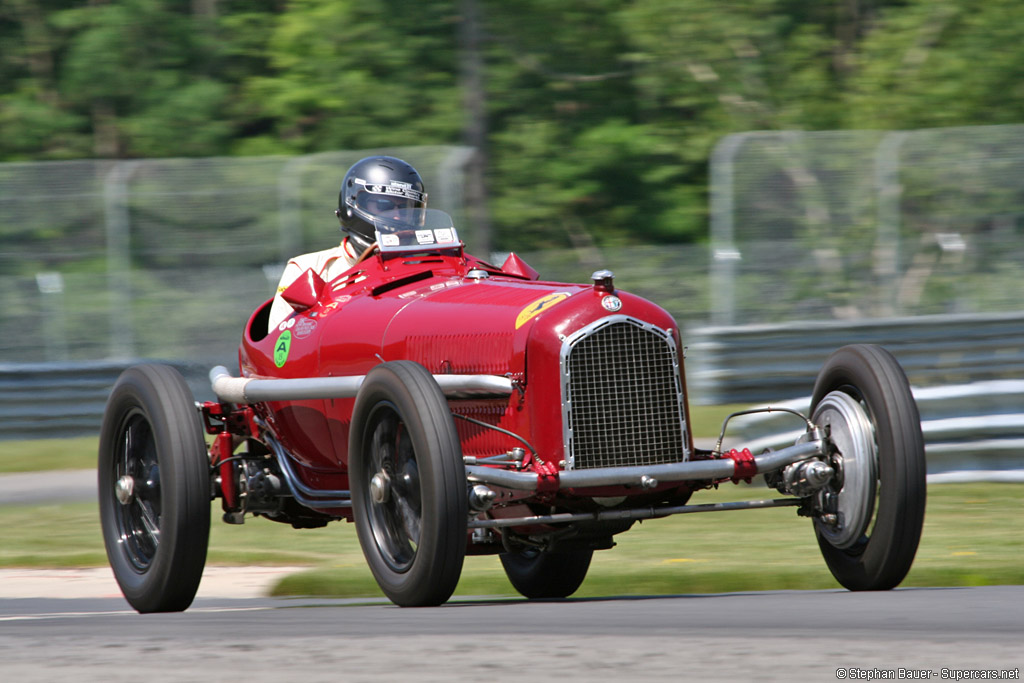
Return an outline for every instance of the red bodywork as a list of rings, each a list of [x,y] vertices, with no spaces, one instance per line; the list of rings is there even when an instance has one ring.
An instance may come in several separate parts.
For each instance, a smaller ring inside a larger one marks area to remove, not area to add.
[[[241,524],[249,513],[304,529],[343,519],[353,521],[364,555],[381,591],[398,606],[440,605],[454,594],[466,554],[497,554],[511,586],[528,599],[565,598],[584,581],[594,551],[606,549],[637,521],[691,512],[790,507],[813,519],[819,546],[834,577],[852,590],[892,589],[909,570],[921,530],[925,497],[924,441],[911,388],[895,357],[876,346],[851,344],[830,356],[815,383],[810,417],[786,407],[745,409],[728,416],[713,450],[696,450],[691,437],[679,330],[668,312],[641,298],[616,290],[610,271],[594,272],[591,285],[546,282],[514,255],[499,268],[466,255],[449,216],[435,209],[403,208],[373,219],[376,244],[356,265],[329,283],[309,269],[281,292],[290,315],[268,329],[270,317],[287,308],[267,301],[246,324],[239,353],[240,378],[219,365],[209,371],[216,402],[203,403],[199,412],[212,442],[204,445],[188,384],[173,368],[148,363],[125,371],[111,393],[100,438],[100,505],[107,554],[126,599],[139,611],[169,611],[187,608],[199,587],[209,534],[208,495],[221,498],[226,523]],[[776,411],[800,418],[806,428],[791,446],[753,454],[749,449],[722,451],[725,430],[731,417]],[[749,482],[757,474],[783,498],[688,505],[690,493],[726,482]]]
[[[239,352],[241,374],[247,378],[268,379],[361,376],[383,361],[412,360],[436,375],[493,375],[511,378],[514,388],[511,396],[496,398],[455,398],[448,401],[454,414],[501,428],[519,438],[460,419],[456,420],[464,457],[493,457],[529,443],[533,450],[519,469],[537,473],[537,491],[503,491],[488,514],[496,518],[529,514],[529,504],[540,503],[571,511],[596,509],[594,499],[628,496],[632,503],[659,502],[684,503],[693,487],[676,481],[645,490],[626,486],[557,490],[558,473],[567,467],[566,436],[563,414],[563,344],[573,333],[603,320],[628,318],[652,326],[669,336],[677,362],[682,421],[677,462],[689,459],[693,451],[688,422],[679,331],[671,315],[651,302],[614,289],[609,274],[590,285],[538,281],[533,270],[514,255],[500,269],[455,250],[435,254],[404,256],[374,254],[331,283],[312,283],[296,313],[267,334],[269,301],[249,318]],[[251,409],[292,457],[296,477],[311,490],[348,490],[348,441],[354,398],[256,403]],[[351,518],[351,509],[339,507],[321,511],[334,518]],[[223,487],[225,509],[229,511],[234,489]]]

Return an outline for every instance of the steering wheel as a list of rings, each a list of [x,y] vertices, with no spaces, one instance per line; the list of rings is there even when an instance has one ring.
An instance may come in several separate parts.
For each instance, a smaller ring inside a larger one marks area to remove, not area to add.
[[[361,263],[368,258],[378,249],[378,245],[374,244],[368,247],[362,252],[353,265],[353,266]]]

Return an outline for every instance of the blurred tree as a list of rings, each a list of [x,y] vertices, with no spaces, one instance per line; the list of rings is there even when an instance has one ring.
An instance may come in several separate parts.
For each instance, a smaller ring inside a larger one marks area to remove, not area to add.
[[[442,143],[457,140],[461,122],[461,105],[456,82],[457,61],[456,22],[452,1],[392,0],[368,3],[357,0],[296,0],[276,16],[267,47],[269,70],[252,74],[244,82],[241,108],[250,114],[249,126],[257,133],[238,140],[234,148],[240,153],[294,152]]]
[[[636,241],[692,239],[700,223],[693,209],[698,198],[686,182],[685,170],[679,161],[679,149],[656,135],[636,84],[636,59],[617,12],[629,4],[620,0],[574,0],[558,4],[534,0],[514,4],[486,2],[489,34],[488,85],[491,118],[492,207],[500,244],[533,248],[556,245],[588,246]]]
[[[746,0],[523,0],[513,3],[482,0],[108,0],[0,0],[0,160],[285,153],[473,141],[484,149],[480,176],[486,181],[495,248],[614,245],[630,242],[695,241],[706,235],[707,159],[716,142],[729,133],[753,129],[905,128],[1019,121],[1024,102],[1020,68],[1024,43],[1024,6],[1017,0]],[[466,19],[476,9],[480,22],[472,32]]]
[[[850,113],[844,123],[850,127],[901,129],[925,127],[1010,123],[1020,123],[1024,109],[1024,81],[1021,77],[1024,60],[1024,6],[1017,0],[911,0],[900,7],[890,8],[861,43],[856,59],[857,68],[846,97]]]
[[[207,25],[212,17],[192,14],[189,0],[122,0],[61,11],[53,16],[55,24],[73,35],[66,48],[60,89],[70,105],[90,116],[95,157],[158,156],[174,149],[174,155],[214,154],[224,151],[232,129],[221,114],[228,90],[206,71],[216,49]]]
[[[826,128],[842,126],[845,112],[842,87],[851,74],[853,53],[879,11],[892,2],[853,0],[811,4],[794,0],[754,0],[742,3],[713,0],[568,0],[556,5],[538,0],[510,5],[489,2],[494,47],[489,68],[492,110],[494,213],[502,235],[520,234],[524,227],[540,244],[693,241],[706,234],[706,162],[715,143],[727,133],[763,128]]]
[[[52,21],[53,14],[72,4],[66,0],[0,0],[0,94],[0,159],[67,158],[90,156],[89,138],[81,133],[83,126],[80,116],[65,106],[60,89],[59,56],[67,36]]]

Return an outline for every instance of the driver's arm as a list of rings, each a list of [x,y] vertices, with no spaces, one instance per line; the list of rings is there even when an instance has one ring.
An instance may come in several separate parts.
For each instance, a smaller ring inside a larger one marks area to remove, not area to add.
[[[268,325],[268,334],[272,331],[292,313],[292,307],[280,296],[309,266],[300,264],[300,261],[305,260],[303,255],[290,260],[287,264],[280,279],[271,308]]]

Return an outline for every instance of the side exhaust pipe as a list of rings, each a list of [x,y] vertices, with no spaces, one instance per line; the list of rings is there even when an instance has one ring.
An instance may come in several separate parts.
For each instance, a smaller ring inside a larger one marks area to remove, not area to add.
[[[287,401],[355,397],[365,376],[327,377],[317,377],[285,379],[234,378],[224,366],[215,366],[209,374],[213,392],[224,403],[247,404],[269,401]],[[511,380],[506,377],[491,375],[433,375],[443,393],[449,398],[476,397],[497,397],[510,395],[513,389]]]

